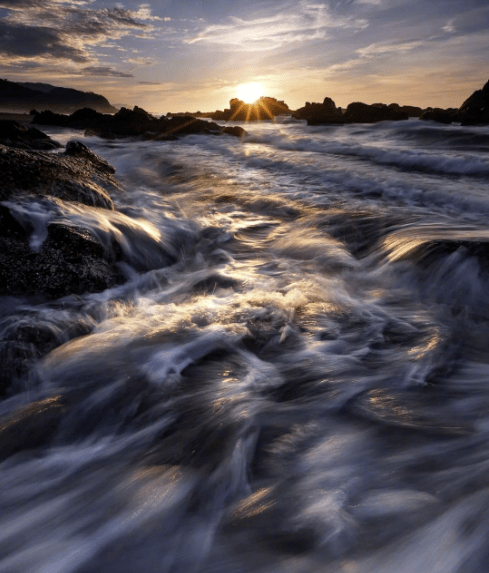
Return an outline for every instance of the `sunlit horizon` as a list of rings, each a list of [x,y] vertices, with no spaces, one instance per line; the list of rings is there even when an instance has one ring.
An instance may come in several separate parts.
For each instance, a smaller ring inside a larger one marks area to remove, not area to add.
[[[250,104],[255,103],[258,99],[264,95],[263,91],[263,87],[261,83],[257,82],[251,82],[249,83],[241,84],[237,87],[236,91],[238,99],[239,99],[245,103]]]

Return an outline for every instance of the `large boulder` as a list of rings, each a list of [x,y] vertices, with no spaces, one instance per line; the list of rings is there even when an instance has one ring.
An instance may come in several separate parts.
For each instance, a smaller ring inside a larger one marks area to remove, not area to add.
[[[297,110],[293,114],[294,118],[307,120],[308,125],[329,124],[340,124],[344,123],[341,109],[337,108],[335,102],[327,96],[322,103],[314,103],[306,102],[305,106]]]
[[[391,121],[408,120],[408,114],[402,111],[398,111],[384,104],[378,105],[370,105],[360,102],[354,102],[349,104],[343,116],[345,123],[373,123],[381,121]]]
[[[0,144],[0,171],[3,175],[0,179],[0,200],[8,199],[21,193],[43,197],[48,196],[82,203],[88,205],[113,209],[113,202],[107,190],[120,188],[113,175],[114,169],[103,160],[88,150],[78,153],[68,145],[68,154],[56,154],[18,149]]]
[[[421,107],[405,105],[401,106],[396,103],[392,103],[387,106],[394,110],[399,112],[403,112],[407,113],[409,117],[415,117],[420,118],[424,111]]]
[[[454,122],[460,122],[462,118],[459,110],[454,108],[443,109],[439,108],[435,108],[431,109],[427,109],[420,117],[420,119],[425,120],[429,120],[449,125]]]
[[[13,120],[0,120],[0,144],[23,149],[48,150],[52,150],[62,147],[59,143],[51,139],[48,135],[33,127],[29,128]]]

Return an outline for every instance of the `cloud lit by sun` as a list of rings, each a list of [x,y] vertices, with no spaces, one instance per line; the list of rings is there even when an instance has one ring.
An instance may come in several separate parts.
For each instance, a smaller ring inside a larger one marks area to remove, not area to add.
[[[237,89],[237,98],[247,103],[253,103],[263,95],[263,89],[262,85],[258,82],[251,82],[253,83],[240,84]]]

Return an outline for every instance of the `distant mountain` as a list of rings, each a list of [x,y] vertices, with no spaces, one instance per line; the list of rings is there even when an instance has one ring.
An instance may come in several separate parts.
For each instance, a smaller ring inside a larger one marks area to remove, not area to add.
[[[59,113],[71,113],[82,108],[89,107],[101,113],[114,113],[118,110],[103,96],[93,93],[41,83],[16,83],[0,78],[0,110],[14,112],[27,113],[34,109],[38,111],[50,110]]]

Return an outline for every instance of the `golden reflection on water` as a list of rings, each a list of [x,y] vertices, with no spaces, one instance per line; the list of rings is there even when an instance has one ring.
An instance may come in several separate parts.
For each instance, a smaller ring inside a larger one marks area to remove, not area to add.
[[[233,517],[237,519],[243,519],[253,517],[260,514],[269,509],[275,504],[272,499],[265,500],[273,490],[272,486],[267,488],[261,488],[254,493],[242,500],[237,504],[233,513]]]

